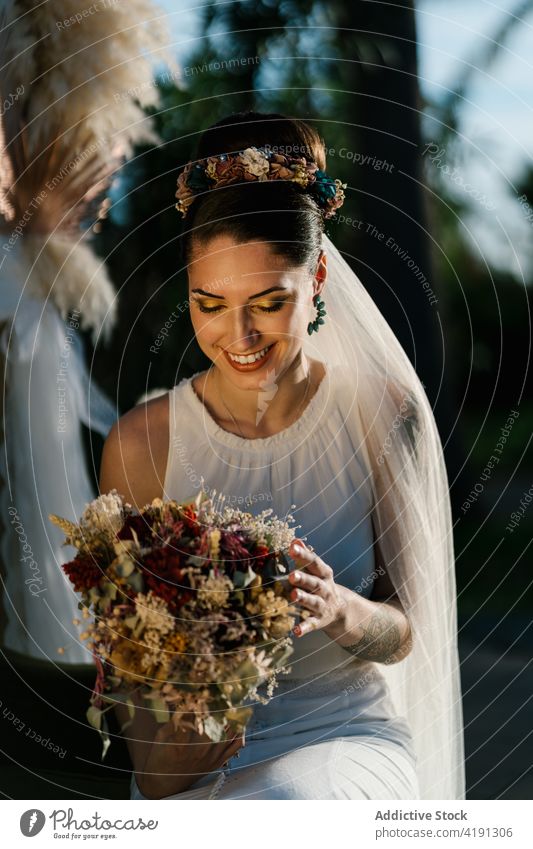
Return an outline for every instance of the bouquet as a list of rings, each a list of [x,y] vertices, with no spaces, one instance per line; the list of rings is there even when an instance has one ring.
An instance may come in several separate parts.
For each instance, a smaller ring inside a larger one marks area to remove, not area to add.
[[[277,683],[278,674],[291,671],[285,664],[293,649],[290,634],[298,612],[290,602],[285,552],[294,537],[294,529],[267,509],[257,516],[227,506],[217,511],[203,489],[195,499],[182,503],[157,498],[137,512],[114,489],[88,504],[78,525],[51,514],[49,518],[67,534],[64,544],[77,547],[76,557],[61,566],[82,598],[79,604],[83,619],[89,621],[80,637],[89,643],[98,671],[86,718],[103,736],[103,758],[110,743],[104,712],[124,701],[133,722],[137,702],[149,708],[158,723],[173,722],[174,728],[189,727],[217,742],[229,732],[242,734],[253,710],[246,700],[268,702]]]

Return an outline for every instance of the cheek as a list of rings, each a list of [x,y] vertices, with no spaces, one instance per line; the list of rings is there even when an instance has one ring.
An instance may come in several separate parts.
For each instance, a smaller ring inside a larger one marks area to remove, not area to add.
[[[290,344],[293,338],[301,337],[302,327],[305,327],[307,322],[305,310],[302,304],[298,304],[288,304],[277,313],[271,314],[267,314],[259,319],[258,326],[268,335],[279,336],[280,340]]]
[[[201,313],[198,309],[194,309],[194,312],[191,313],[191,320],[194,331],[197,338],[200,343],[207,344],[218,336],[220,331],[220,322],[213,320],[213,316],[211,315]]]
[[[287,314],[287,318],[286,322],[290,329],[289,331],[295,335],[301,335],[302,331],[302,327],[305,330],[309,321],[309,309],[303,301],[299,301],[292,305],[290,310]]]
[[[306,330],[309,319],[309,312],[303,299],[296,302],[286,304],[279,313],[275,314],[269,318],[263,324],[264,329],[285,338],[286,342],[298,344]]]

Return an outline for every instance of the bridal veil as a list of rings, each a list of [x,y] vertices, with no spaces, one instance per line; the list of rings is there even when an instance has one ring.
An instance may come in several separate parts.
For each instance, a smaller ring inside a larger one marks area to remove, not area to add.
[[[413,735],[422,799],[463,799],[465,794],[462,709],[457,642],[456,590],[451,510],[447,474],[439,435],[430,402],[411,362],[393,332],[357,276],[325,233],[322,241],[328,264],[328,279],[323,293],[328,317],[318,332],[304,340],[304,350],[308,355],[341,367],[341,392],[346,394],[347,425],[356,436],[357,449],[365,463],[374,504],[373,519],[377,542],[391,580],[412,626],[413,650],[398,663],[381,665],[397,712],[409,721]]]

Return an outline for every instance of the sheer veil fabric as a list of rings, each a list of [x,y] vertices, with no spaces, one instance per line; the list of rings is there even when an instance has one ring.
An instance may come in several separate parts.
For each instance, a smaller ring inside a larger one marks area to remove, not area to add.
[[[323,294],[327,312],[326,323],[304,341],[305,354],[340,367],[340,389],[351,433],[361,439],[355,448],[366,465],[374,506],[372,516],[378,545],[393,584],[412,626],[413,648],[399,663],[378,665],[388,682],[395,709],[408,720],[412,730],[422,799],[463,799],[465,791],[462,711],[457,638],[456,583],[450,499],[441,441],[428,397],[410,361],[393,332],[359,279],[325,233],[322,241],[328,264],[328,278]]]

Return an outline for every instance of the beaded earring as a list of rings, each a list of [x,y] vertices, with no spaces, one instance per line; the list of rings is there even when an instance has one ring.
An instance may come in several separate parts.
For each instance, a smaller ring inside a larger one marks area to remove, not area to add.
[[[326,313],[324,306],[324,302],[321,298],[319,294],[318,294],[313,297],[313,305],[318,309],[317,315],[314,321],[309,323],[307,329],[308,334],[311,335],[313,331],[318,332],[319,326],[325,323],[323,317]]]

